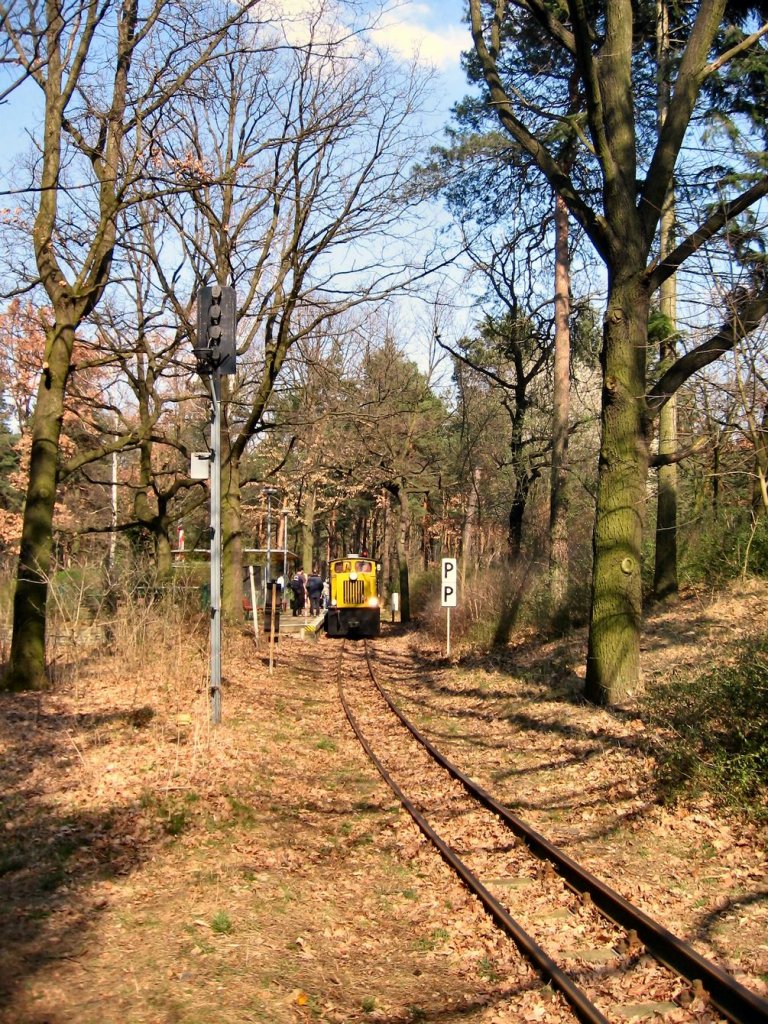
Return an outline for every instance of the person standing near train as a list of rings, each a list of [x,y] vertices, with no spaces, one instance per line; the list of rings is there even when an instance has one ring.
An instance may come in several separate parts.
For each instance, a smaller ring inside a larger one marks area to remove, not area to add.
[[[293,596],[291,604],[293,616],[296,616],[303,612],[306,600],[306,576],[300,568],[290,583],[290,587]]]
[[[321,597],[323,592],[323,581],[318,570],[314,568],[307,580],[306,588],[310,604],[310,615],[315,616],[319,614]]]

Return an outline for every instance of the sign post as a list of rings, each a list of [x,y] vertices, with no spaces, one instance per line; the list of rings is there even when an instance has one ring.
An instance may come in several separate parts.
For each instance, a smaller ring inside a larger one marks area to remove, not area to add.
[[[270,589],[271,599],[270,628],[269,651],[269,675],[273,675],[275,636],[277,612],[276,605],[277,585],[275,581],[270,581],[269,585]]]
[[[204,380],[210,380],[209,388],[212,404],[210,452],[208,456],[211,470],[210,485],[210,700],[211,723],[221,723],[221,490],[221,376],[236,373],[236,297],[234,288],[214,284],[200,289],[197,295],[197,343],[193,350],[197,360],[197,371]]]
[[[441,606],[446,608],[446,655],[450,658],[450,609],[457,606],[457,570],[456,559],[450,558],[443,558],[441,564]]]
[[[255,583],[254,568],[252,564],[248,566],[250,584],[250,588],[252,611],[254,631],[254,643],[257,648],[259,644],[258,633],[258,617],[256,591]]]
[[[214,373],[211,378],[211,392],[213,404],[211,431],[211,464],[212,468],[211,487],[210,531],[210,608],[211,622],[210,645],[211,673],[210,685],[211,705],[211,722],[218,725],[221,721],[221,504],[221,379],[219,373]]]

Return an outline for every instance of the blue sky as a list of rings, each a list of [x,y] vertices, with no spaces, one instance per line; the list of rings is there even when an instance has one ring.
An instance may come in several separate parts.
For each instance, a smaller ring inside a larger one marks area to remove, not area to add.
[[[265,12],[273,9],[276,19],[281,17],[288,39],[301,42],[308,20],[314,23],[327,17],[329,24],[360,24],[360,15],[375,22],[376,28],[370,34],[381,47],[409,62],[414,56],[435,71],[437,77],[434,96],[435,118],[443,122],[448,118],[452,104],[466,92],[466,82],[460,64],[460,54],[471,47],[470,27],[462,21],[466,0],[361,0],[356,3],[337,0],[262,0],[265,6],[258,9]]]
[[[383,46],[407,60],[416,55],[435,70],[436,78],[432,105],[435,113],[430,119],[436,128],[448,121],[452,105],[467,92],[467,84],[460,65],[460,53],[472,46],[468,25],[462,22],[465,0],[385,0],[388,9],[381,20],[375,39]],[[41,102],[36,86],[28,85],[2,105],[2,115],[9,137],[6,141],[5,157],[26,146],[24,127],[29,122],[30,110]],[[315,7],[314,0],[277,0],[277,7],[300,17],[302,12]]]

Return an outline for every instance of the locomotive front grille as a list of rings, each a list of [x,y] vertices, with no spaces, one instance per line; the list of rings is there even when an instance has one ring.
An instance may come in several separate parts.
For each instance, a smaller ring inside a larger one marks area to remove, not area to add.
[[[360,605],[364,603],[365,599],[365,584],[364,580],[347,580],[343,580],[343,600],[345,605]]]

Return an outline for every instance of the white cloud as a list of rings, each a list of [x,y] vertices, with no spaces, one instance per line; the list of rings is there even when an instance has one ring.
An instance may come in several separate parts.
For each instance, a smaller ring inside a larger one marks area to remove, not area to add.
[[[255,10],[257,17],[272,23],[273,27],[280,31],[289,45],[304,46],[312,40],[329,42],[344,37],[347,31],[341,12],[343,8],[333,0],[324,0],[320,3],[315,0],[264,0]]]
[[[381,27],[375,34],[375,38],[385,47],[408,58],[416,56],[442,70],[458,67],[461,52],[468,49],[470,41],[466,29],[459,26],[448,26],[440,33],[414,21],[402,21]]]
[[[455,0],[439,0],[435,3],[422,3],[411,0],[396,0],[381,19],[376,18],[376,26],[371,35],[378,45],[405,59],[416,57],[442,71],[458,70],[461,52],[470,48],[471,40],[467,26],[461,23],[461,4]],[[310,24],[322,26],[321,34],[329,34],[338,30],[350,11],[335,0],[264,0],[257,11],[280,24],[289,42],[302,44],[308,37]]]

